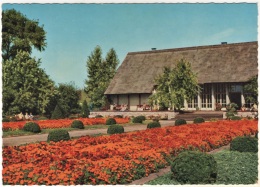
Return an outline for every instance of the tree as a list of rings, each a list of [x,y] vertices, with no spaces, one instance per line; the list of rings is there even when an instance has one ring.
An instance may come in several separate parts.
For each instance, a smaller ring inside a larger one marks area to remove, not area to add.
[[[66,115],[63,109],[58,102],[51,116],[51,119],[62,119],[66,117]]]
[[[32,50],[32,47],[40,51],[44,50],[47,44],[46,43],[46,33],[43,28],[43,26],[39,26],[39,22],[37,21],[28,19],[28,18],[19,12],[13,9],[9,10],[4,10],[2,13],[2,57],[4,61],[14,59],[19,50],[25,51],[31,54]]]
[[[85,99],[82,105],[82,108],[81,113],[83,118],[87,118],[86,117],[88,118],[90,114],[90,112],[88,108],[87,102]]]
[[[23,112],[29,112],[45,114],[46,113],[46,109],[52,97],[54,97],[57,92],[54,87],[54,83],[40,66],[40,60],[36,61],[35,59],[30,57],[28,52],[21,52],[20,50],[13,60],[7,60],[3,65],[3,113],[7,113],[12,114]]]
[[[179,110],[183,105],[185,100],[188,100],[197,95],[199,91],[199,87],[197,79],[195,74],[192,72],[190,63],[183,59],[182,59],[177,62],[176,67],[172,69],[168,67],[164,68],[163,74],[159,75],[155,80],[155,82],[157,86],[156,93],[151,95],[149,99],[151,104],[155,102],[160,105],[168,107],[173,107]]]
[[[85,82],[85,89],[84,89],[88,96],[91,100],[91,104],[95,108],[100,108],[106,105],[107,101],[106,97],[105,97],[104,93],[108,86],[111,80],[115,74],[117,66],[119,63],[115,50],[113,48],[107,53],[106,60],[102,59],[102,51],[100,47],[101,46],[97,46],[88,58],[87,62],[87,66],[88,78]]]
[[[71,83],[63,83],[59,84],[58,90],[59,94],[57,102],[64,111],[64,115],[68,118],[69,114],[75,114],[80,112],[80,107],[78,103],[80,96],[74,83],[70,82]]]
[[[255,77],[250,78],[247,84],[245,85],[244,86],[244,92],[246,93],[250,93],[250,94],[247,98],[246,96],[246,100],[252,103],[254,103],[258,104],[258,76],[253,76]]]

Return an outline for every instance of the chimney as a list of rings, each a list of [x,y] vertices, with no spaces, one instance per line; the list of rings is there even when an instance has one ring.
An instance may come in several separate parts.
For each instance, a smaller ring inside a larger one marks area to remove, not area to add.
[[[221,45],[223,45],[227,44],[227,42],[221,42]]]
[[[155,48],[151,48],[152,51],[153,49],[153,51],[157,49]]]

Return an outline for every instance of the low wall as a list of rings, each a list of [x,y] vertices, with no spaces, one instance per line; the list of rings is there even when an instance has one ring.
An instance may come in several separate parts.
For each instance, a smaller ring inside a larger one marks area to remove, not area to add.
[[[247,111],[245,112],[237,112],[236,116],[239,116],[244,118],[249,117],[255,118],[255,117],[257,114],[257,112],[251,112]],[[226,116],[226,112],[223,112],[223,119],[224,119],[228,118]]]
[[[101,115],[105,117],[112,117],[116,115],[122,115],[124,117],[134,117],[142,115],[148,118],[155,117],[159,117],[163,118],[174,119],[178,112],[158,111],[159,112],[145,111],[140,111],[136,112],[128,111],[130,112],[126,111],[122,112],[123,111],[97,111],[95,112],[90,112],[90,116],[88,117],[92,118],[96,116],[97,115]]]

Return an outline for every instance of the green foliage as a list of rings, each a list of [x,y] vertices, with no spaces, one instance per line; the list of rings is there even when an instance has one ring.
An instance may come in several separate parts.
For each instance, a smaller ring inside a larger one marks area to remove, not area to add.
[[[69,82],[71,83],[65,83],[59,84],[58,90],[59,92],[58,102],[62,109],[63,109],[63,113],[65,117],[68,117],[70,113],[71,114],[75,114],[80,112],[80,107],[78,103],[80,96],[78,90],[73,82]]]
[[[123,115],[115,115],[114,118],[123,118]]]
[[[41,116],[36,119],[38,120],[48,120],[48,118],[44,116]]]
[[[234,103],[231,103],[227,105],[226,108],[227,110],[226,115],[227,119],[231,119],[231,117],[235,116],[236,113],[237,115],[237,111],[238,105]]]
[[[110,49],[106,57],[106,59],[102,59],[102,51],[100,46],[97,46],[88,58],[87,63],[87,68],[88,78],[85,82],[86,88],[85,86],[85,91],[90,99],[91,99],[91,106],[94,108],[101,108],[101,107],[106,105],[108,101],[108,100],[104,94],[111,80],[115,74],[117,66],[119,63],[116,53],[114,49]]]
[[[230,149],[231,151],[248,152],[253,152],[257,153],[258,151],[258,139],[254,137],[246,136],[242,136],[244,137],[238,137],[232,140],[230,145]]]
[[[112,125],[116,124],[116,120],[113,118],[108,118],[106,121],[106,125]]]
[[[48,142],[52,141],[57,142],[63,140],[70,140],[70,136],[68,132],[68,131],[61,129],[56,129],[54,130],[50,132],[49,132],[47,140]]]
[[[192,72],[190,63],[183,59],[182,59],[177,62],[176,66],[172,69],[168,67],[165,67],[163,72],[164,73],[155,78],[155,82],[157,86],[156,93],[151,95],[149,98],[149,102],[151,105],[155,103],[157,105],[162,105],[168,108],[169,107],[175,108],[179,110],[182,106],[183,108],[184,100],[188,100],[197,95],[199,91],[199,87],[196,75]],[[160,101],[159,103],[157,102]]]
[[[89,108],[88,107],[87,102],[85,99],[82,105],[81,116],[84,118],[88,118],[90,114]]]
[[[103,116],[101,115],[96,115],[95,118],[103,118]]]
[[[217,180],[216,184],[235,184],[233,185],[242,184],[244,185],[249,184],[255,184],[258,179],[258,157],[257,153],[243,152],[244,153],[233,151],[222,151],[224,152],[219,152],[214,154],[214,157],[217,162],[218,169],[218,173]]]
[[[124,127],[119,125],[112,125],[108,127],[107,132],[109,134],[117,134],[124,133]]]
[[[258,154],[256,153],[244,152],[243,153],[234,151],[223,151],[212,154],[217,163],[217,168],[218,170],[217,175],[217,179],[215,184],[224,184],[226,185],[231,184],[235,185],[240,184],[246,185],[244,184],[255,184],[258,179]],[[153,180],[148,182],[147,184],[150,185],[180,185],[181,183],[174,179],[172,179],[172,173],[170,172]]]
[[[55,90],[54,83],[40,66],[41,63],[40,60],[37,61],[29,56],[29,53],[20,51],[12,60],[8,60],[3,63],[3,101],[3,114],[7,114],[11,115],[26,111],[35,114],[41,113],[46,114],[48,106],[52,98],[57,94],[57,90]]]
[[[186,120],[184,119],[176,119],[175,124],[175,126],[184,125],[182,124],[187,124]]]
[[[3,117],[2,122],[10,122],[10,119],[6,118],[4,118]]]
[[[57,104],[52,114],[51,119],[61,119],[65,118],[65,115],[63,110],[59,104]]]
[[[9,10],[4,10],[2,13],[2,57],[4,61],[14,59],[18,51],[28,52],[30,55],[32,51],[32,47],[40,51],[44,50],[46,46],[46,33],[43,28],[43,26],[39,26],[39,22],[35,20],[30,20],[24,15],[18,11],[13,9]]]
[[[23,130],[25,131],[34,132],[32,133],[37,133],[41,132],[41,128],[40,127],[37,123],[32,122],[28,122],[24,125]]]
[[[198,184],[213,183],[216,181],[217,175],[217,164],[212,155],[208,155],[208,154],[196,151],[185,151],[181,153],[175,158],[174,159],[171,164],[171,170],[173,173],[173,178],[182,183]]]
[[[71,125],[72,128],[84,129],[84,125],[82,121],[78,120],[74,120]]]
[[[243,119],[239,116],[232,116],[231,115],[230,120],[240,120]]]
[[[194,121],[192,122],[196,124],[205,122],[204,118],[198,117],[197,117],[193,120]]]
[[[258,96],[258,76],[255,76],[250,79],[249,80],[247,84],[243,87],[244,93],[250,93],[250,95],[249,95],[245,98],[247,102],[254,103],[258,104],[258,98],[257,100]]]
[[[141,123],[145,120],[144,116],[136,116],[138,117],[134,117],[132,120],[133,123]]]
[[[158,122],[150,122],[149,124],[148,122],[147,128],[156,128],[161,127],[161,124]]]

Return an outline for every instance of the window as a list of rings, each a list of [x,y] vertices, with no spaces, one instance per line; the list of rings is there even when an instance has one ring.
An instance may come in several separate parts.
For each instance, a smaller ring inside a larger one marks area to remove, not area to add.
[[[202,102],[202,108],[212,108],[212,96],[211,98],[212,89],[210,84],[205,84],[203,85],[202,86],[202,92],[201,96]]]
[[[216,84],[215,89],[215,93],[216,105],[220,104],[222,107],[226,107],[226,91],[225,86],[227,85],[223,84]]]
[[[188,101],[188,108],[197,108],[198,106],[198,96],[194,96],[193,98]]]

